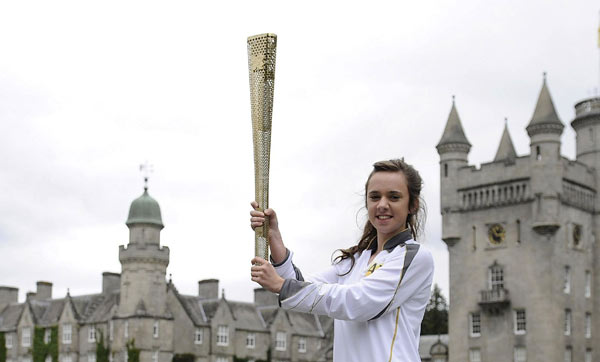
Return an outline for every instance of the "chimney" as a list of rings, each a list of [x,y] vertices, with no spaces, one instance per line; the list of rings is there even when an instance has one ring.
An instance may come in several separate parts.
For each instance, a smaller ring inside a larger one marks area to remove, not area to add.
[[[5,286],[0,286],[0,313],[4,308],[6,305],[13,303],[18,303],[18,288],[11,287]]]
[[[38,300],[47,300],[52,299],[52,288],[53,284],[50,282],[42,281],[38,281],[37,284],[37,289],[35,299]]]
[[[206,279],[198,281],[198,296],[204,299],[218,299],[218,289],[219,279]]]
[[[31,291],[26,293],[26,300],[35,300],[36,298],[36,293]]]
[[[255,288],[254,291],[254,302],[256,306],[278,306],[278,295],[271,292],[263,288]]]
[[[106,294],[120,290],[121,275],[119,273],[107,272],[102,272],[102,294]]]

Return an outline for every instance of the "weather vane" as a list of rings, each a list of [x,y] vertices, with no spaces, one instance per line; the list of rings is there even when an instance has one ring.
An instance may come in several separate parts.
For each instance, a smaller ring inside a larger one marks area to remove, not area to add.
[[[148,180],[150,175],[153,171],[153,165],[148,163],[148,161],[143,162],[145,163],[139,165],[139,169],[142,174],[144,178],[144,190],[148,190]]]

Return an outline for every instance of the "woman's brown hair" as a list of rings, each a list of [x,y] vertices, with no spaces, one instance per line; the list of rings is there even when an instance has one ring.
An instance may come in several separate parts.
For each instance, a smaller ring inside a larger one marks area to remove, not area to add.
[[[416,240],[421,233],[426,215],[425,204],[420,195],[423,184],[422,179],[417,170],[411,165],[407,163],[402,159],[393,159],[386,161],[380,161],[375,163],[365,185],[365,208],[369,181],[374,174],[378,172],[402,172],[406,179],[409,196],[409,213],[407,217],[406,226],[410,229],[413,239]],[[368,219],[364,225],[363,233],[358,244],[346,249],[340,249],[341,255],[336,256],[333,262],[340,262],[346,259],[351,259],[351,265],[348,271],[342,275],[348,274],[355,265],[355,254],[360,253],[369,247],[372,242],[376,242],[377,235],[377,231]]]

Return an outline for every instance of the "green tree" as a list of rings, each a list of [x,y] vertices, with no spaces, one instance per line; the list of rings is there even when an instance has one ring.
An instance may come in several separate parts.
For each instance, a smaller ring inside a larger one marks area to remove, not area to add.
[[[443,295],[442,296],[441,290],[437,284],[435,283],[430,300],[427,306],[421,326],[421,335],[448,334],[448,305]]]

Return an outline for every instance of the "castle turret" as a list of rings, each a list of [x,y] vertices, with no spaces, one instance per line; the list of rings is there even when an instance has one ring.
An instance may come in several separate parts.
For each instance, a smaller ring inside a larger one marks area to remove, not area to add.
[[[546,82],[546,75],[544,74],[543,83],[532,118],[529,124],[526,128],[527,132],[530,137],[531,157],[539,161],[555,161],[560,159],[560,149],[561,143],[560,138],[563,131],[564,127],[557,114]]]
[[[595,97],[581,101],[575,105],[575,110],[576,116],[571,125],[576,133],[576,159],[590,167],[594,168],[596,172],[600,172],[600,97]]]
[[[456,107],[455,102],[453,97],[452,107],[441,139],[436,147],[440,157],[440,162],[441,212],[443,216],[443,227],[442,238],[450,247],[459,240],[460,228],[453,214],[457,212],[460,208],[460,202],[457,191],[458,179],[458,169],[468,166],[468,156],[471,146],[465,135]]]
[[[151,197],[146,186],[142,195],[131,203],[129,214],[126,224],[129,229],[130,238],[127,247],[120,246],[119,257],[122,266],[121,281],[121,292],[119,310],[119,315],[124,317],[139,314],[141,309],[137,308],[142,302],[145,307],[143,313],[150,316],[160,316],[165,313],[166,297],[166,269],[169,263],[169,248],[160,246],[160,232],[164,227],[158,202]]]
[[[548,235],[553,234],[560,226],[558,218],[560,203],[560,194],[562,190],[562,168],[560,151],[561,145],[560,139],[564,126],[557,115],[546,81],[546,76],[544,73],[544,80],[532,118],[526,129],[530,137],[531,156],[531,190],[535,198],[533,227],[538,233]]]

